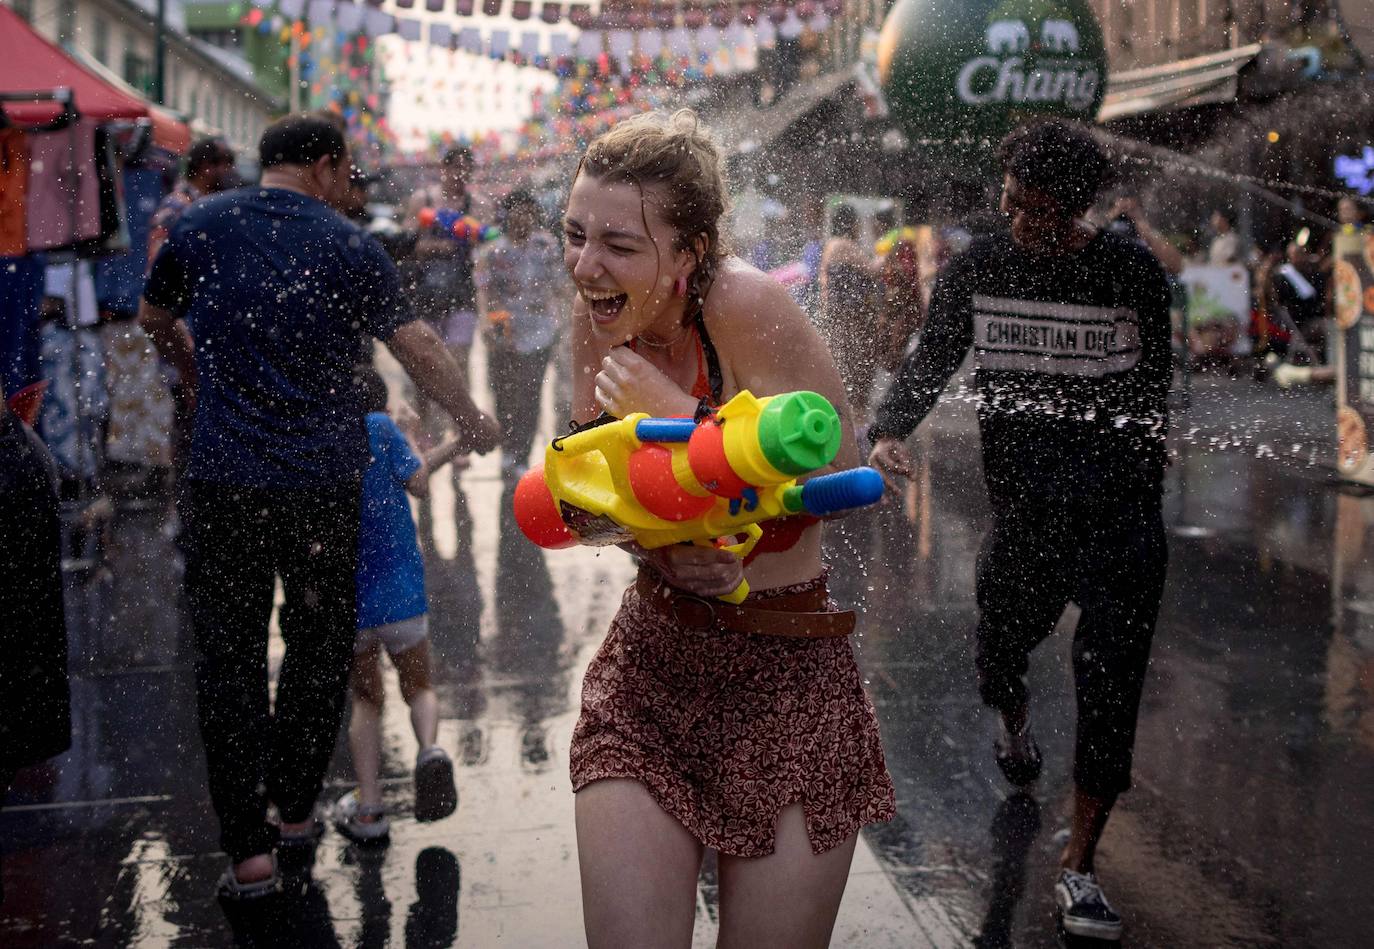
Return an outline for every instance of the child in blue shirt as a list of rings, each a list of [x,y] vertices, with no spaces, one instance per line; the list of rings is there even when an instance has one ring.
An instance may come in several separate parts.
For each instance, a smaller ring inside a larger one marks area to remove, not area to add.
[[[387,388],[372,365],[356,367],[354,380],[362,394],[371,458],[363,477],[357,589],[358,630],[351,681],[353,703],[348,737],[359,786],[337,802],[334,821],[339,831],[357,842],[380,843],[387,841],[390,825],[382,805],[378,779],[381,753],[381,713],[384,697],[379,659],[384,646],[397,673],[420,749],[415,768],[415,817],[421,821],[435,821],[452,813],[458,803],[451,759],[436,743],[439,705],[432,687],[424,568],[407,494],[427,497],[430,472],[452,460],[459,453],[459,442],[452,438],[420,456],[387,411]]]

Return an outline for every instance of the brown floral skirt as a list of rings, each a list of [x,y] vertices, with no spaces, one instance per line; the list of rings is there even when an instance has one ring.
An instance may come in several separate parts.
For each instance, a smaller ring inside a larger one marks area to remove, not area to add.
[[[642,782],[662,808],[706,846],[731,856],[756,857],[773,853],[777,814],[786,807],[801,803],[812,850],[819,854],[842,843],[864,825],[894,817],[896,796],[885,765],[874,708],[864,691],[849,637],[803,639],[680,628],[655,605],[640,599],[632,585],[584,679],[581,712],[571,743],[571,776],[575,792],[599,779],[626,778]],[[749,602],[765,603],[769,597],[824,588],[825,578],[751,595]]]

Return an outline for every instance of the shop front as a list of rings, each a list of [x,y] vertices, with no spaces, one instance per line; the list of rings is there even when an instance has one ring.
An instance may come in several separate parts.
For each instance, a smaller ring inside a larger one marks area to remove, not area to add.
[[[134,321],[146,267],[147,223],[190,140],[190,129],[176,117],[96,74],[36,32],[7,6],[0,6],[0,377],[7,396],[18,397],[56,458],[63,480],[66,521],[79,522],[101,475],[109,432],[114,426],[106,374],[124,344],[145,342]],[[79,549],[68,549],[69,561],[88,560]]]

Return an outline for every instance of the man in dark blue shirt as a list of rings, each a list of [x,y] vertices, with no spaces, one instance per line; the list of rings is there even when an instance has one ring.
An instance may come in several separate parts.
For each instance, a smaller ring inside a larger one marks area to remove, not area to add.
[[[186,585],[197,646],[197,699],[211,792],[231,866],[220,886],[225,898],[243,898],[276,892],[275,846],[310,848],[322,827],[312,810],[335,743],[356,632],[355,597],[361,474],[369,462],[368,438],[351,371],[365,333],[384,342],[423,392],[453,416],[471,451],[495,448],[500,429],[471,402],[456,364],[432,329],[414,317],[404,299],[395,267],[376,241],[330,208],[346,188],[351,164],[341,130],[325,116],[289,116],[268,127],[260,142],[262,185],[216,195],[192,205],[175,226],[152,265],[139,322],[188,383],[195,399],[194,430],[180,504],[187,540]],[[267,627],[278,575],[286,593],[279,626],[286,645],[273,712],[268,709]],[[280,828],[266,821],[269,801],[281,814]]]

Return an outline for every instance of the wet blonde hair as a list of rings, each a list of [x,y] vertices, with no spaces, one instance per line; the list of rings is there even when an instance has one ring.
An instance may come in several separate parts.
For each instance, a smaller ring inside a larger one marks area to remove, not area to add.
[[[670,115],[663,112],[648,112],[620,122],[590,144],[579,165],[578,174],[585,173],[601,181],[636,184],[643,200],[647,188],[656,187],[663,200],[655,202],[662,217],[677,233],[675,250],[689,250],[698,263],[688,281],[689,316],[694,316],[703,304],[723,250],[719,225],[729,206],[723,170],[723,157],[717,143],[692,109],[682,109]]]

